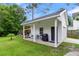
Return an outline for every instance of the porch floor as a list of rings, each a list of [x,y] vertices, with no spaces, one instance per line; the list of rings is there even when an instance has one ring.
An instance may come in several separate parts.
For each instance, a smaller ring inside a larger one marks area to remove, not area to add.
[[[54,43],[50,42],[43,41],[40,39],[36,39],[35,43],[43,44],[44,45],[54,47]],[[34,42],[33,39],[29,38],[24,39],[30,41]]]

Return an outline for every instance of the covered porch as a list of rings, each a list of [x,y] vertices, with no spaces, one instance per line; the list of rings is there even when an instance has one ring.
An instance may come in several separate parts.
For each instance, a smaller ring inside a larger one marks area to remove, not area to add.
[[[60,42],[61,40],[62,28],[61,24],[62,25],[60,21],[56,18],[52,18],[52,20],[50,19],[43,21],[45,20],[41,21],[40,21],[28,24],[23,26],[23,38],[26,40],[32,41],[38,43],[43,44],[49,46],[55,47],[60,46],[58,45],[62,42]],[[41,32],[43,34],[47,34],[48,36],[48,41],[45,41],[40,38],[37,37],[40,37]],[[24,31],[29,30],[30,30],[30,34],[28,35],[31,36],[27,38],[26,36],[26,32]],[[25,29],[26,26],[30,26],[30,28]],[[44,31],[40,31],[40,28],[44,28],[42,30]]]

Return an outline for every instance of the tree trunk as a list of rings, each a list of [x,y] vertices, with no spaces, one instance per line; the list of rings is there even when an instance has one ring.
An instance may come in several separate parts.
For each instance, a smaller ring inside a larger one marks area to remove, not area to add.
[[[32,9],[32,21],[34,18],[34,6]]]
[[[11,39],[12,41],[12,37],[11,35]]]

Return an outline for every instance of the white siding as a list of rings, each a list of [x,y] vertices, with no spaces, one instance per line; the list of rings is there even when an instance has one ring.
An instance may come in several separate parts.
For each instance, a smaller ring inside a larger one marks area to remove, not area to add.
[[[63,13],[61,13],[59,18],[58,16],[58,19],[61,19],[61,22],[58,27],[60,28],[59,31],[59,35],[58,33],[59,37],[58,40],[59,44],[58,45],[62,43],[67,37],[67,22],[65,21],[67,21],[65,12]]]
[[[73,20],[73,28],[75,29],[79,29],[79,21],[75,20]]]
[[[73,20],[73,26],[68,27],[68,30],[78,30],[79,28],[79,21],[75,20]]]
[[[67,21],[65,12],[61,15],[62,23],[62,41],[67,38],[67,22],[65,21]]]
[[[43,31],[45,32],[42,32],[48,34],[49,41],[51,41],[51,27],[54,27],[54,20],[57,20],[55,19],[51,19],[53,20],[49,19],[49,20],[41,21],[35,23],[36,28],[35,26],[36,30],[35,28],[36,34],[37,35],[39,35],[39,28],[42,27],[43,27]],[[33,35],[33,30],[31,31],[32,33]]]
[[[58,42],[60,42],[62,38],[62,29],[61,22],[59,20],[57,24],[58,26]]]

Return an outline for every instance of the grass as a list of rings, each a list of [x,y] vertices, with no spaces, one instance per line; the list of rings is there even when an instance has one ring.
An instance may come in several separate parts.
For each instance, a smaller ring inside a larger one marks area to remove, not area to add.
[[[43,45],[35,43],[29,41],[23,40],[21,36],[16,36],[12,38],[14,39],[12,40],[10,40],[10,37],[0,37],[0,56],[62,56],[68,52],[69,52],[69,49],[67,47],[72,45],[73,44],[67,43],[62,43],[62,45],[61,45],[57,48],[55,48]],[[76,46],[79,47],[79,45]]]

